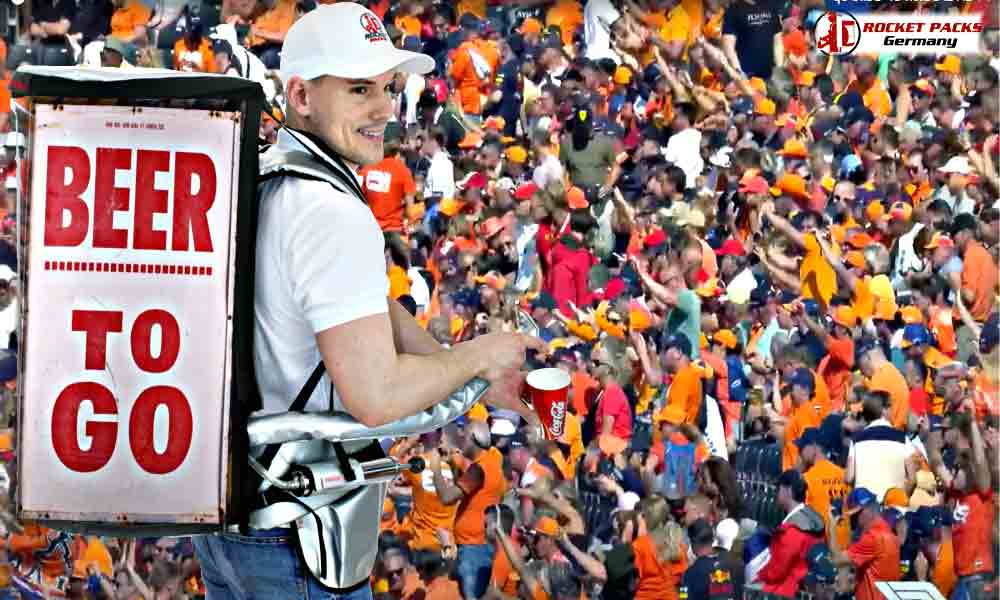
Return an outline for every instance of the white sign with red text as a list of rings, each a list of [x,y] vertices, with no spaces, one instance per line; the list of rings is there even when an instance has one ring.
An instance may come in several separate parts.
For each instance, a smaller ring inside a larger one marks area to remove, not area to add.
[[[236,114],[183,109],[42,105],[37,106],[32,152],[26,336],[19,459],[22,463],[21,510],[26,515],[51,520],[218,523],[225,505],[235,213],[238,169],[239,124]]]

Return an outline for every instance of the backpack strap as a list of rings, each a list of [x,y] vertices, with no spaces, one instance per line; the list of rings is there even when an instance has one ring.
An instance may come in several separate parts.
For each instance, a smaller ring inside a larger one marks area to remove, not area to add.
[[[288,412],[302,412],[317,386],[325,371],[324,363],[321,360],[309,377],[289,408]],[[267,469],[275,457],[281,445],[279,444],[268,445],[258,461]]]

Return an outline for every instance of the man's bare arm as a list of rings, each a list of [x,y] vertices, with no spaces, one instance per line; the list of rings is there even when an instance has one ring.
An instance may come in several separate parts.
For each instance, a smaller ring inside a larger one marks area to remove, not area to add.
[[[541,351],[545,345],[539,340],[516,334],[489,334],[436,353],[422,356],[397,351],[390,313],[383,313],[354,320],[319,332],[316,339],[328,374],[335,385],[346,410],[361,423],[369,427],[379,426],[420,412],[441,401],[472,378],[482,376],[496,385],[521,366],[527,346]]]
[[[406,309],[396,301],[390,299],[388,303],[389,307],[389,314],[392,325],[393,335],[396,351],[400,353],[419,355],[426,355],[438,352],[444,349],[430,333],[426,331]]]

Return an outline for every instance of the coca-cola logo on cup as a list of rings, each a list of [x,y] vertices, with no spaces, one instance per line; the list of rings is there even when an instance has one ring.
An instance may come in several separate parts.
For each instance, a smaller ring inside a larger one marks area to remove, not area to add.
[[[551,434],[556,437],[560,437],[563,433],[565,420],[566,405],[565,402],[554,402],[551,407],[550,414],[552,418],[552,422],[550,428]]]

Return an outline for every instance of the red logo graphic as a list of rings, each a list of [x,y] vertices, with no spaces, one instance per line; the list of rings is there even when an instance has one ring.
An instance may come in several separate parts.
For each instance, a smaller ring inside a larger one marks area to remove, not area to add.
[[[361,25],[365,32],[366,41],[373,42],[385,41],[389,39],[385,33],[381,21],[372,13],[368,12],[361,15],[360,20]]]
[[[830,11],[822,15],[815,24],[814,35],[819,50],[828,55],[844,55],[849,54],[855,50],[859,43],[861,30],[860,24],[856,17],[849,13]]]
[[[381,25],[376,16],[369,13],[361,15],[361,24],[365,31],[369,33],[379,33],[381,29]]]

